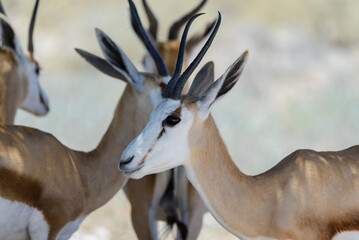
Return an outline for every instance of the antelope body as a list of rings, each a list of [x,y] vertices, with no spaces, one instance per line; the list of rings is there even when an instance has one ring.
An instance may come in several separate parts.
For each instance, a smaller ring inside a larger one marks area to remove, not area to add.
[[[39,78],[40,67],[34,56],[33,37],[33,33],[35,21],[39,0],[37,0],[35,5],[30,23],[29,32],[28,47],[26,55],[23,51],[15,33],[6,15],[1,2],[0,3],[0,33],[1,37],[0,54],[0,124],[13,124],[17,108],[19,107],[36,115],[43,115],[47,114],[49,110],[48,101],[46,94],[40,85],[38,77]]]
[[[131,142],[122,155],[119,167],[128,177],[137,179],[149,174],[153,174],[183,165],[190,181],[199,193],[209,210],[221,225],[241,239],[300,239],[317,240],[332,239],[336,234],[345,231],[359,231],[359,146],[336,152],[318,152],[311,150],[298,150],[288,156],[272,168],[264,173],[254,176],[247,176],[240,171],[231,159],[210,113],[213,103],[231,90],[241,74],[248,55],[246,51],[218,80],[212,83],[206,74],[196,77],[187,95],[182,95],[181,91],[191,72],[186,70],[181,76],[173,77],[169,82],[163,92],[161,101],[151,114],[149,122],[141,133]]]

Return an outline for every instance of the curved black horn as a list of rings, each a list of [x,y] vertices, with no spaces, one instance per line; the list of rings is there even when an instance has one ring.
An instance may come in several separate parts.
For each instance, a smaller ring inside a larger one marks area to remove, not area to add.
[[[214,26],[216,22],[216,20],[215,20],[208,24],[207,25],[204,31],[193,36],[191,36],[190,40],[189,38],[186,45],[186,49],[187,53],[191,53],[194,48],[205,38],[209,35]]]
[[[36,2],[33,11],[30,23],[28,35],[28,50],[31,54],[32,53],[34,52],[33,41],[33,34],[34,28],[37,12],[39,1],[40,0],[36,0]]]
[[[179,78],[181,74],[183,64],[184,56],[186,45],[186,41],[189,29],[193,21],[198,17],[204,13],[200,13],[202,14],[197,14],[191,17],[189,21],[188,21],[184,30],[182,36],[179,49],[178,52],[177,59],[174,72],[173,73],[172,77],[169,83],[168,83],[163,91],[162,96],[166,98],[170,98],[177,81]]]
[[[155,16],[152,11],[149,7],[146,1],[147,0],[142,0],[144,7],[149,23],[149,29],[148,31],[152,36],[154,40],[157,40],[158,24],[158,22]]]
[[[209,48],[215,37],[221,23],[221,15],[219,11],[218,13],[218,17],[215,25],[208,39],[196,57],[191,63],[187,69],[185,70],[176,83],[170,98],[177,100],[180,99],[182,91],[183,88],[190,75],[191,75],[202,59]]]
[[[142,40],[153,59],[156,65],[158,72],[161,76],[169,76],[169,73],[166,65],[162,57],[154,46],[149,37],[144,29],[142,24],[140,20],[135,6],[132,0],[128,0],[130,7],[131,18],[133,18],[133,23],[135,27],[141,35]]]
[[[182,26],[195,14],[202,8],[207,1],[208,0],[202,0],[202,2],[196,7],[191,11],[173,23],[169,31],[168,40],[176,40],[178,37],[179,32]]]
[[[6,13],[2,4],[2,1],[0,0],[0,13],[1,13],[6,16]]]

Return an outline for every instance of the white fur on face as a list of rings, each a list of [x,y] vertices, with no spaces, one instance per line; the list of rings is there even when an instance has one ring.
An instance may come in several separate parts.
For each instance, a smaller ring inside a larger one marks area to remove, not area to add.
[[[121,162],[125,161],[133,156],[133,160],[129,163],[122,167],[121,171],[124,171],[125,175],[131,178],[140,178],[146,175],[161,172],[185,164],[188,160],[189,152],[188,139],[187,141],[188,132],[193,122],[193,118],[192,113],[187,110],[179,101],[169,99],[165,99],[158,105],[152,113],[148,123],[144,129],[129,145],[122,154]],[[176,125],[172,127],[167,126],[163,127],[162,124],[163,120],[181,106],[181,121]]]
[[[47,114],[49,110],[48,103],[48,99],[46,94],[40,85],[39,81],[38,76],[35,72],[35,67],[36,67],[34,63],[29,63],[29,62],[24,66],[25,68],[25,79],[26,79],[28,83],[28,87],[27,91],[26,96],[21,106],[21,108],[25,110],[33,113],[40,116]]]
[[[144,69],[147,72],[152,72],[157,71],[153,69],[155,69],[155,65],[153,60],[150,54],[147,53],[144,57],[143,61]]]
[[[162,99],[162,93],[160,88],[158,87],[156,88],[155,89],[151,91],[150,95],[151,101],[153,107],[157,106],[161,101]]]

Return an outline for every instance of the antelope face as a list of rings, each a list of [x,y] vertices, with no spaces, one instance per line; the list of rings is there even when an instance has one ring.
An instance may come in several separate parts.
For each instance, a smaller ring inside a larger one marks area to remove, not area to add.
[[[155,63],[158,74],[148,74],[140,73],[119,46],[107,35],[102,31],[96,28],[96,33],[99,44],[105,59],[92,54],[83,50],[75,49],[82,57],[97,69],[108,75],[122,80],[128,83],[129,91],[125,91],[121,99],[118,109],[131,109],[133,113],[142,112],[141,119],[145,119],[148,115],[144,112],[138,110],[138,106],[148,105],[148,101],[142,104],[138,104],[137,100],[146,99],[145,93],[150,93],[153,106],[158,105],[150,116],[150,122],[139,136],[131,144],[127,151],[123,153],[119,168],[132,177],[140,177],[148,173],[162,171],[166,168],[174,167],[182,164],[189,152],[186,147],[186,138],[193,121],[193,114],[188,109],[180,100],[180,96],[187,79],[198,65],[211,44],[218,30],[221,20],[221,16],[218,12],[218,18],[207,41],[195,59],[182,75],[181,74],[185,52],[186,40],[190,25],[200,14],[195,15],[191,17],[186,26],[179,47],[178,54],[176,63],[172,77],[169,77],[169,72],[163,58],[157,50],[141,24],[136,8],[132,0],[128,0],[130,5],[131,16],[133,27],[139,35]],[[200,71],[197,75],[194,81],[204,78],[209,82],[213,81],[213,63],[204,66],[205,71]],[[189,90],[189,94],[199,93],[209,85],[207,84],[194,84],[193,88]],[[155,79],[160,79],[155,91],[146,86],[150,75]],[[132,100],[128,105],[122,99],[127,97],[130,92],[141,95],[137,99],[135,105]],[[129,121],[137,121],[138,117],[132,114],[128,114]],[[169,159],[167,155],[172,151],[174,150],[178,156]],[[168,151],[162,152],[161,149],[172,144]],[[160,91],[161,85],[166,85],[161,93]],[[138,175],[134,175],[136,171]]]
[[[122,172],[127,176],[133,178],[140,178],[149,174],[161,172],[184,164],[188,158],[189,154],[189,148],[187,138],[189,130],[193,122],[193,113],[179,100],[166,99],[160,102],[150,115],[150,119],[147,125],[139,135],[131,142],[122,155],[119,167]]]
[[[218,12],[218,18],[208,39],[197,56],[181,76],[186,44],[186,40],[189,29],[193,21],[202,14],[197,14],[191,17],[187,23],[184,30],[179,47],[177,59],[171,79],[162,92],[162,100],[151,114],[149,122],[145,128],[130,144],[123,153],[120,161],[119,168],[126,175],[132,178],[140,178],[148,174],[161,172],[183,164],[187,161],[189,154],[189,150],[187,138],[188,134],[193,122],[193,113],[182,100],[188,97],[181,98],[181,94],[188,78],[195,69],[201,60],[211,44],[218,30],[221,20],[221,16]],[[188,92],[190,98],[196,99],[196,94],[201,92],[207,87],[209,83],[213,81],[213,63],[209,63],[198,73],[194,80],[195,84]],[[132,20],[135,29],[143,40],[145,37],[145,31],[141,25],[135,8],[133,2],[129,0]],[[206,79],[205,84],[198,80]],[[157,59],[161,58],[163,60],[162,56],[156,56]],[[149,41],[143,41],[147,45]]]
[[[29,26],[27,55],[25,55],[13,29],[9,22],[1,2],[0,3],[0,28],[2,47],[4,49],[11,53],[13,61],[7,61],[12,64],[11,70],[12,68],[13,70],[10,77],[12,82],[11,98],[16,99],[16,103],[12,106],[16,108],[19,107],[36,115],[44,115],[48,113],[49,109],[47,97],[39,82],[39,74],[40,68],[38,63],[34,58],[34,53],[33,34],[36,16],[39,3],[39,0],[36,0]],[[13,108],[11,112],[16,112]],[[9,99],[5,100],[9,102]]]
[[[190,131],[197,136],[205,136],[204,131],[208,131],[201,123],[208,118],[213,103],[227,93],[234,86],[242,72],[248,53],[244,52],[228,69],[217,81],[213,82],[213,63],[209,63],[202,68],[195,78],[187,95],[178,97],[178,93],[182,89],[168,89],[172,84],[173,78],[168,84],[163,94],[163,99],[151,114],[149,122],[143,130],[128,146],[123,153],[120,161],[119,168],[127,176],[131,178],[140,178],[146,175],[165,171],[177,166],[189,164],[191,154],[190,149],[197,146],[189,146],[189,141],[188,139]],[[174,85],[181,85],[183,89],[184,83],[180,84],[181,78],[179,78]]]
[[[27,55],[26,64],[22,67],[23,71],[23,75],[24,81],[27,87],[27,91],[25,93],[24,99],[21,104],[21,108],[34,114],[38,116],[42,116],[48,114],[49,110],[48,98],[45,92],[42,88],[39,82],[40,67],[37,61],[31,57]]]

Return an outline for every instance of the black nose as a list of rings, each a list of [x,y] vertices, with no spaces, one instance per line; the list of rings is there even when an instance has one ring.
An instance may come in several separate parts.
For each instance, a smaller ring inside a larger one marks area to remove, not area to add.
[[[133,160],[134,156],[132,156],[130,157],[125,160],[120,160],[119,168],[122,169],[123,169],[123,166],[129,163]]]

